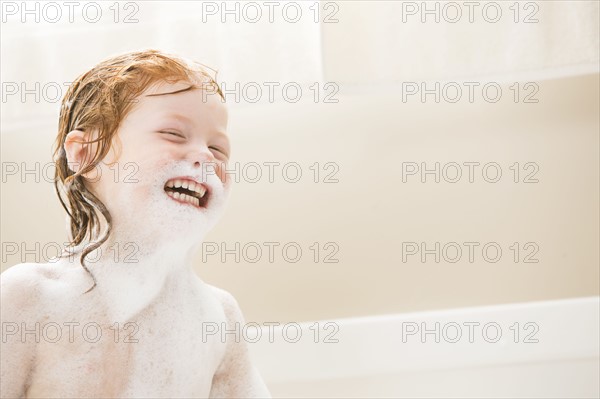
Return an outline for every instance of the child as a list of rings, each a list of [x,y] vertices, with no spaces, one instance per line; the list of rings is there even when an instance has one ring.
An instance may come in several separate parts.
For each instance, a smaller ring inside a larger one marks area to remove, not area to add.
[[[71,244],[62,256],[46,264],[18,264],[1,275],[1,316],[2,322],[1,397],[170,397],[270,397],[269,391],[250,360],[247,345],[240,333],[246,322],[233,295],[203,282],[193,271],[194,256],[208,231],[215,225],[223,212],[232,185],[226,171],[231,149],[227,133],[227,113],[219,86],[202,66],[170,54],[151,50],[122,54],[102,62],[73,82],[63,100],[55,152],[56,177],[55,188],[68,216]]]

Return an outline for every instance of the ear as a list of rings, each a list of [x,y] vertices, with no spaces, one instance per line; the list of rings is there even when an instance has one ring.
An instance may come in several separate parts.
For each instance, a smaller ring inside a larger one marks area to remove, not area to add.
[[[92,158],[93,150],[96,143],[86,144],[87,141],[91,140],[88,134],[80,130],[73,130],[67,134],[64,145],[67,159],[67,163],[70,170],[77,172],[83,168]]]

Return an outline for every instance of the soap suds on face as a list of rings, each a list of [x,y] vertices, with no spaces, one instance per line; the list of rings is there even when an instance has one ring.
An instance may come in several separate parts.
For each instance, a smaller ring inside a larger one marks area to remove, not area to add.
[[[140,241],[162,245],[155,240],[168,241],[176,243],[183,249],[203,240],[206,235],[216,224],[224,211],[228,195],[228,191],[216,174],[213,165],[208,164],[195,168],[187,161],[167,161],[162,165],[138,165],[137,173],[133,177],[137,182],[120,182],[122,187],[119,191],[120,198],[115,198],[113,202],[117,209],[111,209],[115,226],[114,230],[115,236],[132,237],[137,236]],[[207,208],[201,209],[175,201],[166,194],[164,186],[168,180],[180,176],[190,176],[195,180],[208,186],[210,190]]]
[[[118,179],[117,183],[120,187],[111,198],[105,201],[113,220],[111,236],[105,245],[110,248],[110,243],[134,243],[139,247],[141,254],[154,255],[162,248],[170,247],[174,250],[184,251],[200,243],[211,229],[215,226],[224,212],[230,191],[230,186],[225,186],[216,174],[214,165],[208,163],[196,168],[187,161],[167,160],[158,165],[135,164],[135,173],[131,173],[131,165],[117,165],[118,171],[111,170],[105,165],[107,178],[113,178],[110,174],[129,177]],[[168,180],[182,176],[189,176],[209,187],[207,208],[199,208],[173,200],[164,190],[164,185]],[[83,248],[83,243],[75,248]]]

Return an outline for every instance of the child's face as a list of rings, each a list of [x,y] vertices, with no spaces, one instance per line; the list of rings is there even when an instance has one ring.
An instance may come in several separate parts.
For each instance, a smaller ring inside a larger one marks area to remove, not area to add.
[[[187,89],[191,84],[183,82],[172,84],[161,82],[150,87],[140,95],[132,109],[122,122],[117,133],[121,145],[120,157],[116,158],[119,148],[118,142],[98,167],[102,174],[88,185],[107,207],[117,228],[132,230],[161,231],[170,236],[197,241],[213,227],[222,213],[229,192],[231,179],[226,175],[226,167],[231,151],[227,130],[227,111],[219,95],[200,89]],[[165,187],[178,178],[192,180],[203,185],[195,191],[207,191],[197,204],[196,199],[177,198]],[[111,167],[113,161],[118,162]]]

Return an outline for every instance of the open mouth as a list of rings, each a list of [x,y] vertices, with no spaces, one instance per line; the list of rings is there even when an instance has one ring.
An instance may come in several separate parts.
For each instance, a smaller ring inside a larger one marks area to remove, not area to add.
[[[206,208],[210,194],[208,187],[188,178],[175,178],[167,181],[164,187],[165,192],[174,200],[181,203],[191,205],[197,208]]]

